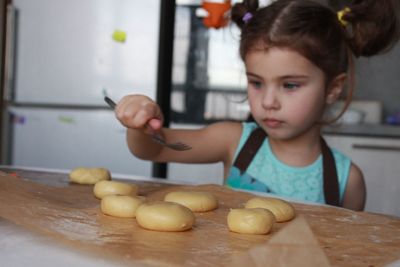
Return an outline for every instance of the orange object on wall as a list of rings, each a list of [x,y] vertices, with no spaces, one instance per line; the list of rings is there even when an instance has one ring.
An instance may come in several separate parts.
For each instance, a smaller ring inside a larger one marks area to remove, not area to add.
[[[203,19],[203,22],[206,27],[211,28],[218,28],[223,27],[228,23],[228,19],[226,15],[227,13],[231,8],[231,2],[230,0],[226,0],[220,3],[216,2],[210,2],[205,0],[202,4],[202,8],[206,10],[208,12],[208,16]]]

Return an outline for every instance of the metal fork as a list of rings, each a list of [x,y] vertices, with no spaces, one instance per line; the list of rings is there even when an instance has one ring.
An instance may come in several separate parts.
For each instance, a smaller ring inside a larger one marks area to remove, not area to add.
[[[192,149],[192,147],[184,143],[180,142],[171,143],[167,143],[163,137],[156,133],[152,133],[151,136],[153,141],[154,141],[157,143],[167,147],[171,149],[179,151],[183,151]],[[116,103],[108,97],[106,96],[105,95],[104,99],[107,104],[113,109],[115,109],[116,105]]]

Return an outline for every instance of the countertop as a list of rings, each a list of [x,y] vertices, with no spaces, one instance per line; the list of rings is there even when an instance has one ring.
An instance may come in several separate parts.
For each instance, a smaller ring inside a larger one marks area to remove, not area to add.
[[[29,266],[36,267],[51,267],[55,266],[60,267],[83,266],[88,267],[111,267],[116,266],[114,262],[108,261],[104,259],[91,257],[87,255],[80,253],[68,246],[63,245],[49,237],[35,233],[13,223],[0,217],[0,257],[2,262],[1,266],[24,267]]]
[[[336,135],[352,136],[363,137],[386,138],[400,138],[400,126],[389,125],[381,124],[340,124],[336,125],[332,125],[323,127],[323,134]]]
[[[31,266],[32,267],[69,267],[74,266],[97,267],[105,267],[126,266],[113,260],[98,257],[85,253],[81,253],[70,246],[61,243],[48,236],[37,233],[1,217],[0,214],[0,258],[4,266],[21,267]],[[66,187],[68,184],[67,170],[35,168],[29,168],[17,166],[8,166],[0,165],[0,171],[16,174],[27,179],[44,185],[48,185],[56,187]],[[182,181],[170,181],[163,179],[139,176],[119,174],[120,180],[147,182],[151,182],[161,184],[182,184]],[[129,266],[143,266],[138,264]]]
[[[24,267],[28,266],[33,267],[69,267],[73,266],[96,267],[113,267],[123,265],[105,258],[94,257],[86,253],[81,253],[72,247],[59,242],[48,236],[31,231],[0,216],[0,258],[2,263],[0,266],[20,267]],[[16,174],[27,179],[44,185],[48,185],[56,187],[65,187],[68,183],[68,178],[65,170],[4,166],[0,165],[0,171]],[[162,179],[120,174],[122,179],[149,182],[170,184],[183,183],[174,181],[173,182]],[[129,266],[143,266],[138,264]]]
[[[0,168],[8,173],[15,172],[17,176],[4,175],[0,176],[0,256],[5,266],[96,266],[103,267],[123,265],[136,266],[140,265],[153,266],[228,266],[232,257],[238,254],[245,253],[257,247],[266,248],[271,237],[277,236],[290,226],[292,222],[277,224],[270,235],[242,235],[229,232],[226,226],[226,215],[230,209],[239,206],[252,196],[248,193],[235,191],[217,185],[181,186],[157,179],[140,177],[134,182],[140,187],[140,193],[150,200],[161,200],[166,193],[178,188],[186,190],[206,190],[214,193],[220,201],[220,207],[213,212],[196,214],[196,227],[189,232],[177,233],[167,233],[144,230],[139,227],[134,219],[116,218],[104,215],[99,210],[99,201],[92,196],[92,187],[70,184],[66,173],[8,169]],[[299,218],[304,218],[312,231],[311,235],[319,242],[318,250],[322,252],[333,266],[383,266],[400,258],[400,218],[355,211],[321,205],[310,205],[292,202]],[[308,246],[301,245],[306,251]],[[400,266],[395,263],[389,266]],[[296,241],[301,243],[302,237]]]

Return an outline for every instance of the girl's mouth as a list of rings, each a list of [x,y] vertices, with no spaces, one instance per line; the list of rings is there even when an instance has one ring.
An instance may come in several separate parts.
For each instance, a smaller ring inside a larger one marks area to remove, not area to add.
[[[266,119],[262,121],[264,122],[264,124],[269,128],[276,128],[280,127],[283,122],[279,120],[273,119]]]

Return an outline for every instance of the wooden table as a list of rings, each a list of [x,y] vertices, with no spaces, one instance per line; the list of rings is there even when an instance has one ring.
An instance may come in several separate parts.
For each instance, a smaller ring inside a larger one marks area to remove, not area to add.
[[[151,231],[140,228],[134,219],[119,218],[103,215],[99,207],[100,201],[93,196],[92,186],[79,185],[69,183],[67,174],[63,173],[4,169],[8,173],[15,173],[16,177],[0,173],[0,216],[31,231],[35,232],[72,247],[77,251],[96,257],[102,257],[125,265],[142,264],[149,266],[226,266],[231,264],[232,258],[255,247],[267,245],[269,240],[286,227],[289,223],[275,224],[271,235],[245,235],[229,232],[226,225],[226,217],[230,208],[242,207],[243,203],[255,195],[249,193],[234,191],[218,185],[210,185],[188,186],[167,184],[162,182],[128,181],[138,185],[140,195],[146,196],[148,200],[162,200],[165,194],[174,190],[198,190],[213,192],[219,200],[220,206],[216,211],[196,214],[196,223],[193,229],[186,232],[172,233]],[[400,218],[354,211],[331,207],[294,203],[297,216],[305,218],[320,246],[332,266],[383,266],[400,258]]]

